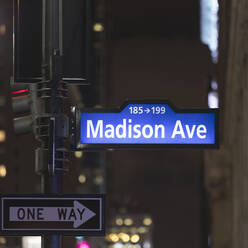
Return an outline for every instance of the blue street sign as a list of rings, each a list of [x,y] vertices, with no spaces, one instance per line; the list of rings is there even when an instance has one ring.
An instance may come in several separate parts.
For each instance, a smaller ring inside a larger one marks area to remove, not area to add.
[[[119,148],[124,147],[128,148],[141,147],[160,147],[164,146],[179,147],[201,147],[218,148],[218,110],[215,109],[199,110],[192,109],[188,110],[179,110],[174,107],[168,101],[152,102],[145,101],[141,102],[127,102],[120,109],[108,110],[100,109],[86,110],[76,116],[79,116],[74,119],[75,126],[74,130],[81,132],[77,135],[76,149],[93,148]]]

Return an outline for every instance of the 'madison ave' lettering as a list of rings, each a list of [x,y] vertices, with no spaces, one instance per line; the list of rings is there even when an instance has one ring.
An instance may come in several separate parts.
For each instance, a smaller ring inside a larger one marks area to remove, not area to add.
[[[132,138],[136,139],[143,138],[149,139],[150,138],[158,138],[156,139],[166,138],[166,131],[165,125],[161,124],[150,125],[148,124],[143,125],[137,124],[132,125],[132,119],[123,119],[122,123],[115,126],[111,124],[104,124],[103,120],[98,120],[94,126],[93,120],[87,120],[87,138],[118,138],[122,139],[127,138]],[[167,134],[172,139],[176,138],[180,138],[184,139],[187,138],[192,139],[196,133],[197,138],[202,139],[206,139],[207,130],[206,126],[202,124],[200,125],[183,125],[181,121],[177,120],[174,125],[173,130],[171,134]]]
[[[165,138],[165,128],[163,124],[152,126],[147,124],[142,126],[139,124],[132,125],[132,120],[128,118],[128,124],[126,119],[123,119],[123,123],[119,124],[115,127],[111,124],[103,125],[103,120],[98,120],[96,126],[94,127],[92,120],[87,120],[87,138],[133,138],[137,139],[142,137],[147,138],[152,138],[150,137],[159,138]]]
[[[199,139],[205,139],[206,137],[207,129],[205,125],[201,124],[197,126],[198,125],[192,125],[192,127],[188,126],[190,125],[185,125],[185,131],[182,124],[180,120],[177,120],[175,125],[173,131],[171,138],[175,138],[178,134],[179,135],[184,139],[186,138],[192,139],[196,130],[196,134]],[[187,137],[186,136],[187,134]]]

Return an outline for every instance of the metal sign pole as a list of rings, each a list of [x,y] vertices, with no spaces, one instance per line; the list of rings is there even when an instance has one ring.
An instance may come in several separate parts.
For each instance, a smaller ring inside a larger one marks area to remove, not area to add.
[[[44,143],[44,149],[41,150],[41,154],[43,166],[41,183],[42,187],[42,193],[56,195],[62,193],[62,175],[65,170],[64,161],[66,151],[63,147],[64,132],[65,128],[64,126],[65,122],[62,116],[62,101],[65,84],[62,80],[62,0],[43,0],[42,27],[42,56],[43,82],[41,84],[41,94],[43,97],[43,102],[44,116],[42,117],[48,127],[47,132],[48,136]],[[58,248],[62,247],[62,235],[45,235],[42,239],[42,248]],[[40,121],[39,125],[44,122]]]

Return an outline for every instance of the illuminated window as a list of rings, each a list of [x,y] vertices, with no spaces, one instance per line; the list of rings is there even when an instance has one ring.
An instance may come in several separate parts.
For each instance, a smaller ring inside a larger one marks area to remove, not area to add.
[[[102,32],[104,29],[103,25],[100,23],[95,23],[93,27],[93,30],[96,32]]]
[[[112,233],[108,235],[107,239],[111,241],[112,242],[118,242],[119,240],[119,238],[117,234]]]
[[[99,185],[103,183],[103,177],[101,176],[96,176],[94,179],[94,183],[97,185]]]
[[[7,175],[7,170],[5,165],[0,165],[0,177],[3,178]]]
[[[123,219],[121,218],[116,218],[116,222],[115,220],[117,226],[118,224],[119,226],[123,225]]]
[[[102,106],[98,104],[93,107],[97,109],[103,108],[102,107]]]
[[[143,245],[144,248],[151,248],[151,243],[149,241],[145,241]]]
[[[4,142],[6,139],[6,132],[4,130],[0,130],[0,142]]]
[[[132,225],[133,224],[133,220],[131,218],[127,218],[124,220],[124,224],[128,226]]]
[[[131,237],[131,241],[132,243],[136,243],[139,242],[140,238],[141,237],[137,234],[133,234]]]
[[[130,229],[126,227],[122,227],[121,230],[121,232],[128,233]]]
[[[86,176],[84,174],[80,174],[78,178],[78,181],[82,184],[84,184],[86,181]]]
[[[218,11],[219,9],[218,0],[201,0],[201,40],[204,44],[208,45],[212,56],[213,62],[217,63],[218,59]]]
[[[5,245],[6,243],[6,238],[4,237],[0,237],[0,243],[1,245]]]
[[[75,153],[74,151],[74,156],[77,158],[82,158],[83,156],[83,152],[81,151],[76,151]]]
[[[118,235],[121,240],[125,243],[127,243],[130,239],[129,235],[126,233],[119,233],[119,235]]]
[[[209,92],[208,97],[208,104],[209,108],[218,108],[218,93],[216,92],[211,91],[213,92]]]
[[[139,227],[138,230],[139,233],[143,234],[147,232],[148,231],[146,227]]]
[[[152,219],[148,217],[143,219],[143,224],[147,226],[151,225],[152,223]]]
[[[40,248],[41,246],[41,237],[39,236],[25,236],[27,237],[23,237],[22,240],[22,247],[25,248]]]
[[[209,108],[218,108],[219,106],[218,88],[218,85],[216,81],[214,80],[212,80],[210,84],[209,90],[208,93],[208,104]]]
[[[123,248],[123,244],[119,243],[115,243],[117,244],[114,244],[114,248]]]
[[[1,24],[0,27],[0,35],[5,35],[6,31],[6,25],[5,24]]]
[[[138,231],[138,229],[134,227],[133,227],[131,228],[130,229],[130,233],[137,233]]]

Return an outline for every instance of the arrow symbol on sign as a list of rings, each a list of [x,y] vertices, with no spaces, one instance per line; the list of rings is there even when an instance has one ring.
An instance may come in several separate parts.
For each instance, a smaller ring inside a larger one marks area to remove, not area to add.
[[[97,214],[89,209],[79,202],[75,200],[74,203],[74,207],[18,207],[10,207],[9,217],[9,221],[28,222],[38,222],[43,221],[47,222],[51,221],[58,222],[73,222],[73,228],[77,228]]]
[[[145,111],[147,114],[151,111],[150,110],[149,108],[146,108]]]

